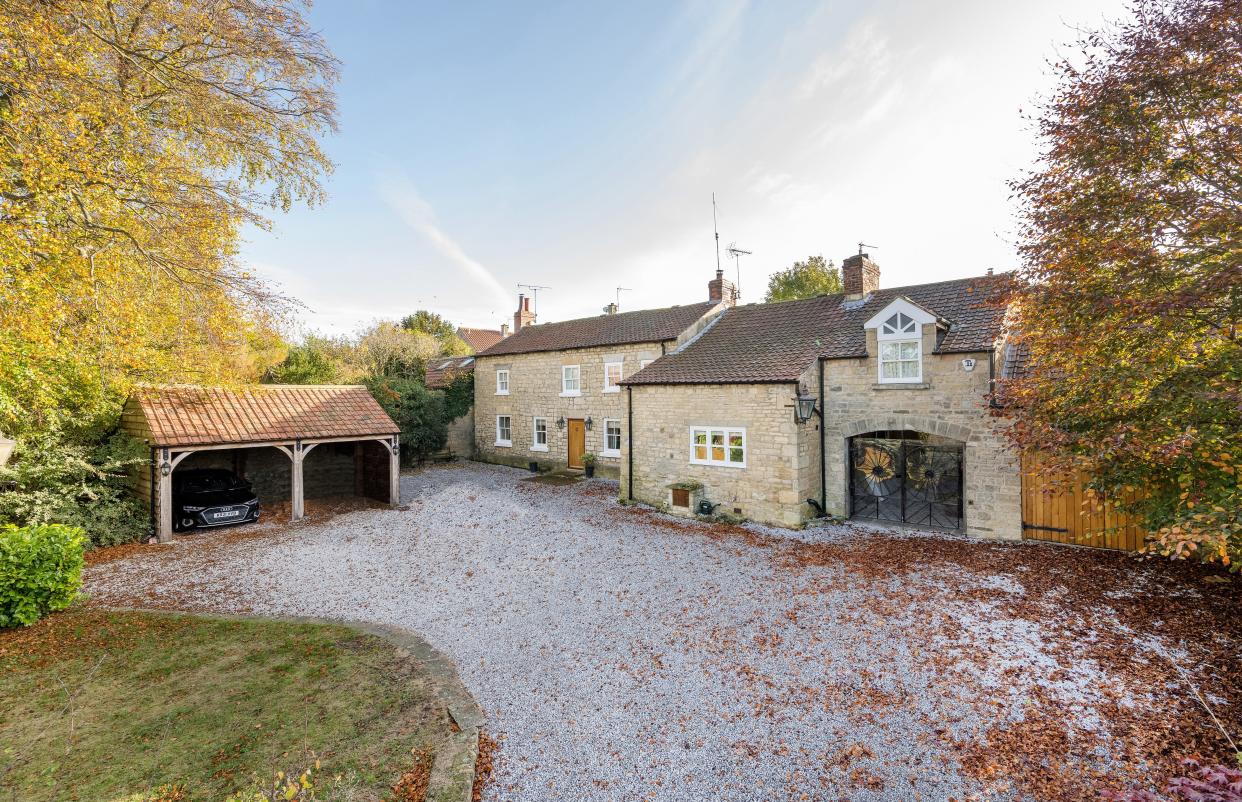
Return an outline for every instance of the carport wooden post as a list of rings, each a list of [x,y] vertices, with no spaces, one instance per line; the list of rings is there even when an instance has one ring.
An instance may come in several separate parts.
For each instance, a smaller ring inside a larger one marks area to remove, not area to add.
[[[395,507],[400,505],[400,470],[399,463],[400,445],[398,436],[393,436],[389,445],[390,455],[390,505]]]
[[[294,444],[292,455],[292,521],[298,521],[304,517],[304,491],[303,468],[304,451],[301,440],[297,440]]]
[[[156,535],[159,543],[171,543],[173,536],[173,522],[172,473],[176,466],[192,452],[186,451],[173,455],[168,447],[159,449],[160,459],[158,467],[158,523]]]

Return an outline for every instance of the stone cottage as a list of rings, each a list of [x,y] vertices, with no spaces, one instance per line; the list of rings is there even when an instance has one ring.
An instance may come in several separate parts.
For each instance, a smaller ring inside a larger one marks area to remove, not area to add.
[[[798,526],[821,513],[965,532],[976,537],[1021,538],[1020,469],[987,405],[1001,343],[1007,275],[993,275],[881,290],[879,266],[863,253],[843,263],[844,293],[804,300],[734,307],[705,319],[700,332],[682,338],[659,359],[619,382],[627,390],[625,410],[611,413],[632,421],[619,454],[621,495],[687,514],[709,509],[785,526]]]
[[[512,333],[475,357],[475,455],[482,460],[520,466],[535,462],[546,467],[582,468],[585,454],[594,454],[600,475],[619,476],[628,433],[626,394],[622,391],[622,382],[665,354],[683,346],[737,299],[734,287],[719,270],[708,286],[708,300],[697,304],[621,313],[611,304],[601,316],[538,325],[528,297],[520,296]]]

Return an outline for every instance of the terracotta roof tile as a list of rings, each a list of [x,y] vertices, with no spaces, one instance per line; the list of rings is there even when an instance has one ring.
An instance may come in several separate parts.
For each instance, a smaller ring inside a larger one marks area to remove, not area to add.
[[[951,323],[935,352],[940,353],[963,353],[989,350],[999,335],[1005,311],[1001,302],[1012,279],[1010,274],[994,275],[874,291],[862,304],[848,303],[842,293],[797,301],[749,305],[729,309],[694,340],[624,380],[622,384],[730,383],[771,383],[795,381],[819,358],[856,358],[866,356],[866,335],[862,325],[892,300],[902,296]]]
[[[491,347],[504,338],[501,330],[492,330],[463,327],[459,327],[457,333],[459,337],[469,345],[474,352],[480,352]]]
[[[237,389],[179,386],[148,388],[135,392],[134,400],[151,433],[153,446],[219,445],[339,437],[397,434],[400,430],[363,386],[312,386],[260,385],[251,388]]]
[[[554,323],[526,326],[480,354],[480,356],[492,356],[673,340],[716,306],[715,301],[695,304],[596,316]]]

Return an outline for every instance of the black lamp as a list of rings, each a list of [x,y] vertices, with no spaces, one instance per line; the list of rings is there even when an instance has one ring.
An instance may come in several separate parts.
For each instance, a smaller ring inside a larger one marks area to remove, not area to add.
[[[585,427],[587,431],[591,431],[593,427],[593,421],[591,417],[588,417],[585,422]]]
[[[566,423],[566,419],[562,416],[556,420],[556,425],[559,430],[564,430]]]
[[[811,418],[812,414],[819,414],[822,420],[823,415],[821,410],[816,407],[816,397],[808,394],[799,394],[796,399],[796,414],[797,418],[800,423],[805,423]]]

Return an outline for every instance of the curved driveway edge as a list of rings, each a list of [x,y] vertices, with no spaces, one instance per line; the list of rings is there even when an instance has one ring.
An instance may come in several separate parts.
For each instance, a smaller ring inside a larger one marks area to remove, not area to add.
[[[336,624],[384,639],[424,664],[445,709],[460,731],[450,735],[442,748],[437,749],[426,797],[427,802],[470,802],[479,748],[479,732],[484,720],[482,711],[461,680],[454,662],[415,633],[401,628],[363,622],[329,619],[283,618],[278,620]]]

